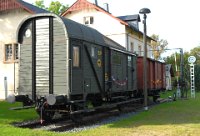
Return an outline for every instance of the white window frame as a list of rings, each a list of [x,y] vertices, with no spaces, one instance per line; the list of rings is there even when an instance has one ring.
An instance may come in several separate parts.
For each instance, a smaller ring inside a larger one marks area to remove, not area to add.
[[[8,44],[4,44],[4,63],[11,63],[18,62],[19,58],[19,44],[15,43],[6,43]]]
[[[133,52],[134,52],[134,42],[130,42],[130,51]]]
[[[94,17],[92,16],[86,16],[86,18],[85,16],[83,20],[85,25],[90,25],[94,24]]]

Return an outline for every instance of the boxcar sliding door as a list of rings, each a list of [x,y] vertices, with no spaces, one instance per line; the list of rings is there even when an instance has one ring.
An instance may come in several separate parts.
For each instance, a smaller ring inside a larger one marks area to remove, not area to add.
[[[72,70],[72,84],[71,82],[72,86],[71,93],[74,94],[78,94],[82,93],[83,89],[83,76],[82,63],[81,59],[82,61],[82,47],[79,43],[78,45],[76,42],[72,44],[71,49],[71,56],[72,60],[71,64]]]
[[[132,56],[127,56],[127,60],[128,64],[127,67],[127,72],[128,86],[128,90],[132,90],[133,88],[133,65],[132,67],[133,63]]]

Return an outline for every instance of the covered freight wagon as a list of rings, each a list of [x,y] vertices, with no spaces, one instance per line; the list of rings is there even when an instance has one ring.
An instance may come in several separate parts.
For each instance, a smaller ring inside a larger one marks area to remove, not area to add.
[[[71,20],[62,18],[50,13],[46,14],[38,14],[25,19],[18,28],[18,40],[20,44],[20,60],[19,83],[18,95],[15,98],[24,102],[30,101],[36,104],[37,111],[45,117],[51,118],[55,112],[66,113],[77,113],[84,112],[87,108],[87,104],[92,103],[93,107],[108,104],[118,103],[134,98],[135,94],[137,91],[136,77],[137,71],[136,62],[137,56],[134,54],[126,51],[126,49],[110,39],[104,36],[95,29],[82,25]]]

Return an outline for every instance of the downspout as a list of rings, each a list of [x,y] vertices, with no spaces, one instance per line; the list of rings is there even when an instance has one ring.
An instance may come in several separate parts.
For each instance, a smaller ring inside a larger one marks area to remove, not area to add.
[[[16,81],[15,76],[15,68],[16,70],[15,64],[15,60],[14,63],[14,94],[16,92],[15,89],[15,79]]]
[[[129,50],[129,43],[128,45],[129,41],[129,35],[130,34],[126,33],[126,48],[128,52]]]

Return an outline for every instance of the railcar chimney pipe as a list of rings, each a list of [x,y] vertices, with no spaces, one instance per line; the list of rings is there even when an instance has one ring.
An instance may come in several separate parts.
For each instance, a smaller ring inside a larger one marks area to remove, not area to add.
[[[109,4],[108,3],[104,3],[104,8],[108,13],[109,11]]]
[[[98,0],[95,0],[95,5],[99,6],[98,5]]]

